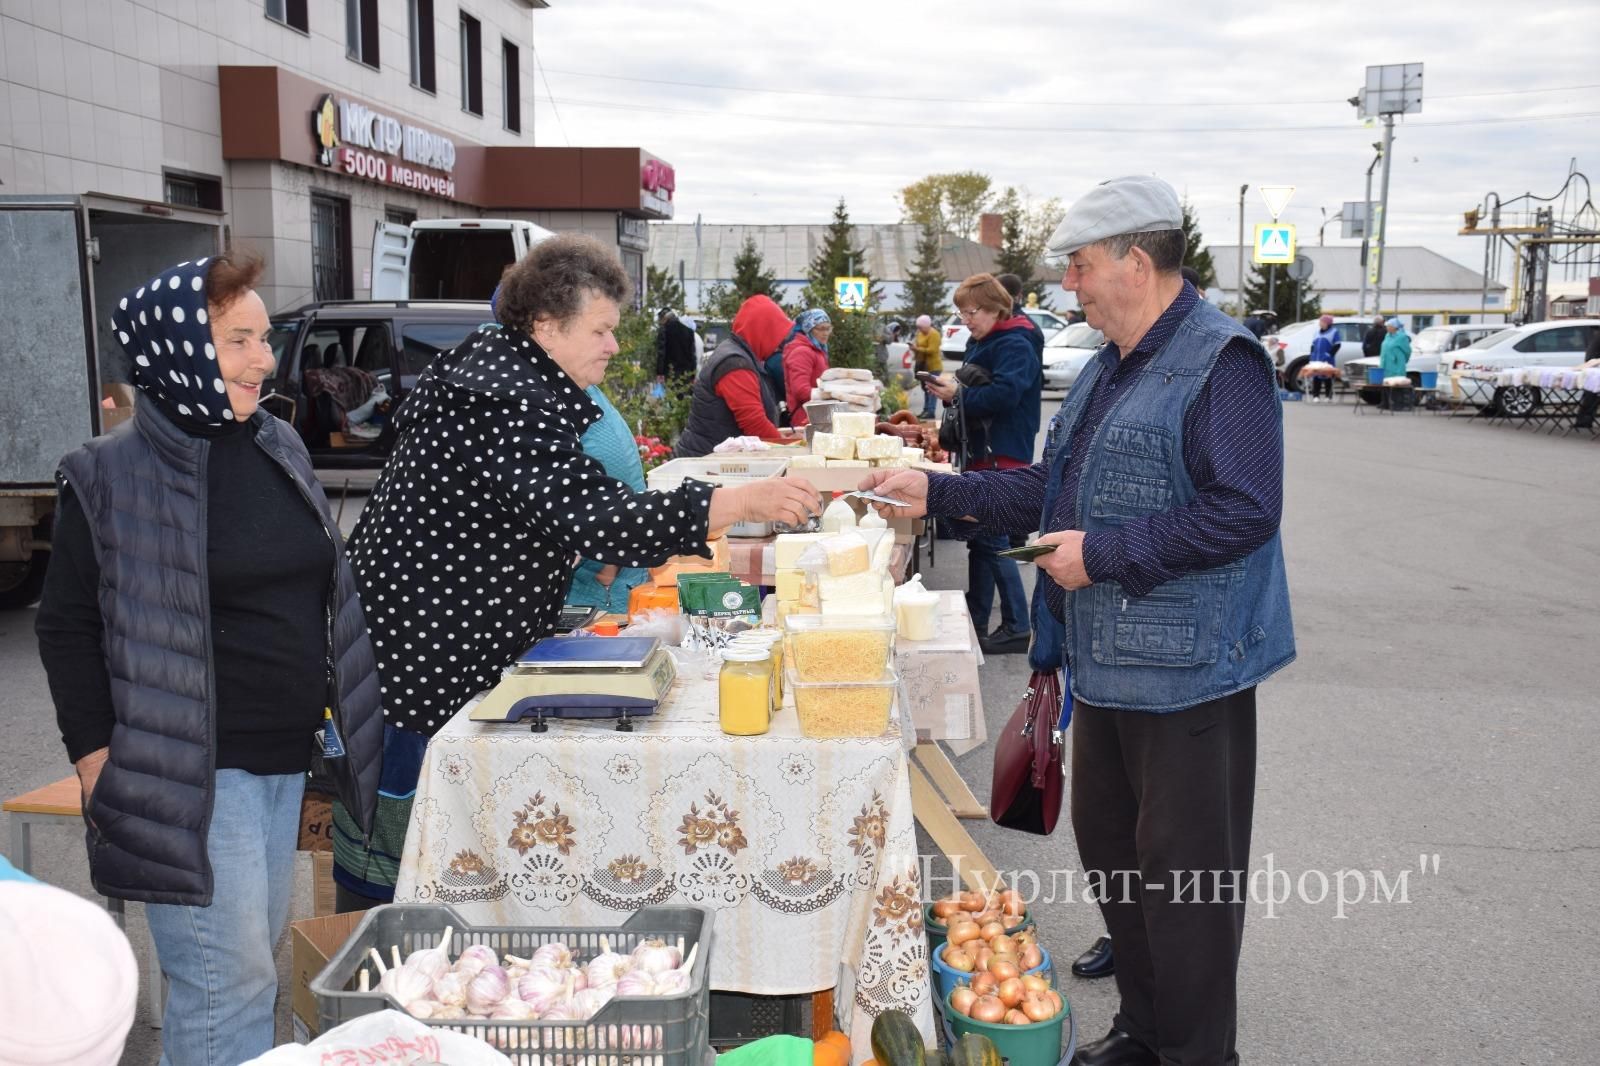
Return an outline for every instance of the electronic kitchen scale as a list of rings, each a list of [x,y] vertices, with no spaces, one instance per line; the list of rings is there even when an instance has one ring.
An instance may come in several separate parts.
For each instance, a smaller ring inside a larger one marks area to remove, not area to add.
[[[620,731],[632,731],[631,717],[651,714],[670,690],[676,678],[675,661],[654,637],[572,635],[541,639],[528,649],[483,700],[468,713],[471,721],[514,722],[532,716],[532,732],[546,732],[548,718],[596,719],[617,718]]]

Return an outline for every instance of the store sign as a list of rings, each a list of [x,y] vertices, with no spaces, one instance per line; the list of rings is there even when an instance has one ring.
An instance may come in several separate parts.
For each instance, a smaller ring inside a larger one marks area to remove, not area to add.
[[[312,113],[312,130],[319,164],[358,177],[446,198],[455,198],[456,190],[451,174],[456,158],[456,146],[449,138],[376,111],[356,101],[338,99],[326,93]]]
[[[668,164],[655,158],[645,161],[641,171],[641,209],[648,210],[667,218],[672,217],[674,208],[672,202],[676,186],[675,169]]]
[[[647,251],[650,245],[647,220],[625,216],[619,216],[617,222],[618,243],[621,248],[638,251]]]

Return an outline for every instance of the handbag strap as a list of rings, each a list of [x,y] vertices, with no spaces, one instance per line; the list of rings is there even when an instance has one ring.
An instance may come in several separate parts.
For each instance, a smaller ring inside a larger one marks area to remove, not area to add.
[[[1054,671],[1035,671],[1030,679],[1028,719],[1032,734],[1033,746],[1030,777],[1035,787],[1042,788],[1050,775],[1052,756],[1056,753],[1057,733],[1046,725],[1053,717],[1061,702],[1059,675]]]

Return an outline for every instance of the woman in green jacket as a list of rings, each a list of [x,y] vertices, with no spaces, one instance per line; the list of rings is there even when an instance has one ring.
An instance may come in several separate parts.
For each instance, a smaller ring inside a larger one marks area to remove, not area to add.
[[[1405,377],[1411,353],[1411,341],[1401,321],[1396,317],[1392,317],[1386,321],[1387,334],[1382,343],[1380,354],[1381,370],[1384,378]]]

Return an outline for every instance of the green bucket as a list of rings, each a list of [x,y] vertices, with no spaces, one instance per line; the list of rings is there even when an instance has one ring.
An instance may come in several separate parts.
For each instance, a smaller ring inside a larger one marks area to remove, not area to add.
[[[1070,1004],[1063,995],[1063,1009],[1056,1017],[1026,1025],[982,1022],[954,1011],[948,994],[943,1001],[944,1017],[957,1039],[969,1033],[981,1034],[993,1042],[1001,1057],[1009,1062],[1009,1066],[1056,1066],[1062,1055],[1063,1028],[1070,1016]]]
[[[946,943],[948,928],[945,924],[935,917],[932,910],[932,902],[925,904],[923,914],[925,931],[928,942],[928,950],[931,957]],[[1017,922],[1006,927],[1005,933],[1010,935],[1032,926],[1031,914],[1026,908],[1024,913]]]

